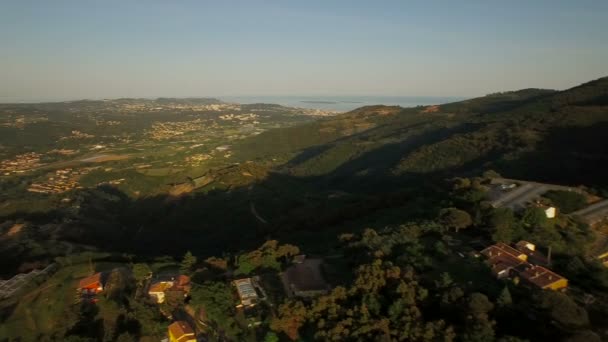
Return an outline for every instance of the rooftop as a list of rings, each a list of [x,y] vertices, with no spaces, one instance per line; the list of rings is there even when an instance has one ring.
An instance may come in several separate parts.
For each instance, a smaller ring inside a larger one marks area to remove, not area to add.
[[[183,321],[175,321],[175,322],[170,325],[169,325],[168,329],[170,333],[173,337],[179,341],[184,337],[192,337],[194,336],[194,332],[193,330],[187,322]],[[188,339],[184,339],[184,341],[190,340]]]
[[[328,286],[321,273],[321,269],[322,259],[306,259],[301,262],[290,266],[285,272],[285,276],[289,286],[295,291],[317,291],[326,290]]]
[[[550,285],[565,278],[544,267],[540,266],[530,265],[530,267],[527,267],[521,272],[519,274],[521,278],[531,283],[540,288],[545,288]]]
[[[174,285],[170,282],[156,282],[158,283],[153,283],[150,287],[148,291],[150,293],[164,292],[164,291]]]
[[[251,278],[246,278],[242,279],[239,279],[234,281],[234,285],[236,286],[241,301],[245,301],[250,299],[254,299],[258,297],[258,296],[254,288],[252,283]]]
[[[92,286],[99,284],[101,284],[101,271],[97,273],[92,275],[81,280],[80,280],[79,284],[79,288],[84,288]]]
[[[525,261],[527,257],[524,253],[504,243],[500,242],[496,244],[488,247],[481,251],[481,254],[489,258],[506,254],[512,257]]]
[[[521,252],[503,243],[499,243],[485,248],[481,253],[487,257],[493,273],[500,278],[517,275],[523,280],[542,289],[546,288],[559,281],[568,280],[543,266],[536,265],[529,262],[527,256],[530,256],[531,262],[547,260],[539,252],[535,251],[536,246],[526,241],[519,241],[516,245]]]

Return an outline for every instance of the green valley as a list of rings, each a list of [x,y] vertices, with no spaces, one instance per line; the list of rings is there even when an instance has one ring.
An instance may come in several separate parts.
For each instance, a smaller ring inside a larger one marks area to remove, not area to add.
[[[0,105],[1,264],[3,278],[11,278],[0,304],[0,339],[33,339],[53,341],[158,340],[184,322],[201,338],[214,341],[527,341],[557,339],[598,341],[608,337],[605,330],[608,295],[607,241],[608,147],[602,139],[608,130],[608,77],[562,91],[534,89],[498,93],[449,104],[403,108],[396,106],[369,106],[340,114],[264,104],[242,106],[211,99],[128,99],[37,104]]]

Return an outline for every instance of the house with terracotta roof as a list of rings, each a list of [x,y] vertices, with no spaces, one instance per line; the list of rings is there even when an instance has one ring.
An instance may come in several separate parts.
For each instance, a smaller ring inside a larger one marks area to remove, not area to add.
[[[148,295],[152,298],[159,304],[164,302],[165,300],[165,291],[174,285],[170,282],[157,282],[152,284],[151,284],[148,290]]]
[[[542,289],[553,290],[561,290],[567,288],[568,284],[568,280],[545,267],[533,264],[531,261],[540,260],[547,260],[541,258],[542,254],[536,252],[534,245],[526,241],[521,241],[516,244],[517,249],[503,243],[498,243],[488,247],[480,252],[487,258],[493,274],[499,279],[503,279],[508,278],[520,281],[524,284]]]
[[[153,282],[150,286],[148,290],[148,295],[154,299],[159,304],[165,302],[166,292],[170,291],[177,295],[175,292],[180,292],[180,295],[187,296],[190,291],[191,287],[190,281],[190,277],[184,275],[180,275],[177,277],[171,277],[170,279],[157,281]]]
[[[519,279],[527,284],[541,289],[554,290],[560,290],[564,289],[568,287],[568,280],[565,278],[542,266],[530,265],[517,274]]]
[[[168,335],[170,342],[196,342],[197,340],[193,329],[187,322],[183,321],[174,321],[168,328]]]
[[[487,258],[493,274],[500,279],[508,278],[512,269],[522,264],[527,263],[527,255],[524,253],[504,243],[499,242],[499,243],[488,247],[481,251],[481,254]]]
[[[93,293],[91,294],[97,293],[103,291],[102,273],[98,272],[79,281],[78,289],[84,293]]]

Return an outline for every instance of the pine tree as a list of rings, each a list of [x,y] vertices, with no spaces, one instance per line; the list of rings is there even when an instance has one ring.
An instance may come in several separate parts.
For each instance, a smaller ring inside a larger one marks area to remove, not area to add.
[[[142,286],[145,280],[149,278],[152,273],[151,269],[150,268],[147,264],[143,263],[137,263],[132,266],[132,270],[133,276],[136,281],[138,286]]]
[[[512,298],[509,290],[507,286],[504,287],[504,288],[497,299],[496,303],[497,303],[499,307],[506,307],[511,305],[512,303]]]
[[[181,264],[181,270],[183,273],[187,273],[191,272],[193,268],[197,261],[197,259],[189,250],[184,256],[182,261]]]

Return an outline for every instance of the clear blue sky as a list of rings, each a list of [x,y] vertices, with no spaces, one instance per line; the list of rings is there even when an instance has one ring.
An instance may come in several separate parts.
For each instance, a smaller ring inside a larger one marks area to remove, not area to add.
[[[267,1],[147,1],[141,0],[59,1],[2,0],[0,4],[0,98],[60,99],[146,96],[311,95],[385,95],[474,96],[496,91],[535,87],[563,89],[608,74],[608,1],[515,0],[507,1],[333,1],[329,0]]]

